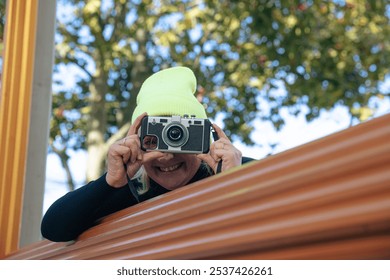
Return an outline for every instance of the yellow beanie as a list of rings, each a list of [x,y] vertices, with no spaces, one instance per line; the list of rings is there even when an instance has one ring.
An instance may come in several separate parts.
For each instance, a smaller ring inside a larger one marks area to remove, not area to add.
[[[137,105],[133,113],[132,124],[138,116],[145,112],[147,112],[149,116],[176,115],[195,115],[196,118],[207,118],[207,115],[203,106],[196,98],[194,94],[196,90],[196,78],[192,70],[186,67],[173,67],[158,72],[146,79],[142,85],[137,98]]]

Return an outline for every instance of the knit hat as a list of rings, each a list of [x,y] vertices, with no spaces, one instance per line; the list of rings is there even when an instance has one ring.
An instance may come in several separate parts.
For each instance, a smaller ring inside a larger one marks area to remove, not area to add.
[[[144,112],[147,112],[149,116],[176,115],[195,115],[196,118],[207,118],[205,110],[202,104],[198,101],[194,95],[196,88],[196,78],[192,70],[186,67],[173,67],[158,72],[146,79],[142,85],[137,97],[137,105],[133,113],[132,120],[132,124],[136,118]]]

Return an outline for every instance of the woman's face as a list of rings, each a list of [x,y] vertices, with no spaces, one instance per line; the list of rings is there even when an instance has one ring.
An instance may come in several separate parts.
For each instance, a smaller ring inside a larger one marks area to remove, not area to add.
[[[144,167],[148,176],[160,185],[167,189],[172,190],[183,186],[187,184],[192,178],[196,173],[202,161],[193,154],[168,153],[164,153],[162,157],[144,163]]]

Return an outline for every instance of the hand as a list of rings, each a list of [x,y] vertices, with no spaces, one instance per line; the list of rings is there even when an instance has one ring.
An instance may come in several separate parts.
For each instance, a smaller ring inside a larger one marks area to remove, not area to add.
[[[211,144],[209,153],[205,154],[200,154],[196,156],[205,162],[213,169],[214,173],[217,173],[218,162],[222,161],[222,167],[221,172],[225,171],[231,168],[241,165],[242,161],[242,153],[236,148],[233,145],[221,128],[220,128],[215,124],[212,125],[218,135],[219,139]]]
[[[107,168],[106,180],[109,185],[115,188],[119,188],[127,184],[126,171],[129,178],[132,178],[143,164],[143,163],[163,156],[163,153],[159,152],[145,152],[141,149],[140,140],[138,134],[138,130],[141,124],[141,119],[148,114],[144,113],[138,117],[131,126],[126,137],[118,141],[111,145],[108,152],[107,163],[108,167]]]

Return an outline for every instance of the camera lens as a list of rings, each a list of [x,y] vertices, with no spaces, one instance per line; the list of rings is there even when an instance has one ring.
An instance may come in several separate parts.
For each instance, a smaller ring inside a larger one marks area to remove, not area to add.
[[[184,127],[181,123],[173,122],[175,123],[171,123],[164,127],[164,128],[162,132],[162,138],[163,140],[168,146],[173,147],[180,147],[184,145],[188,140],[188,132],[186,127]]]
[[[183,131],[180,127],[174,126],[170,128],[169,127],[167,134],[168,138],[172,141],[179,141],[183,136]]]

